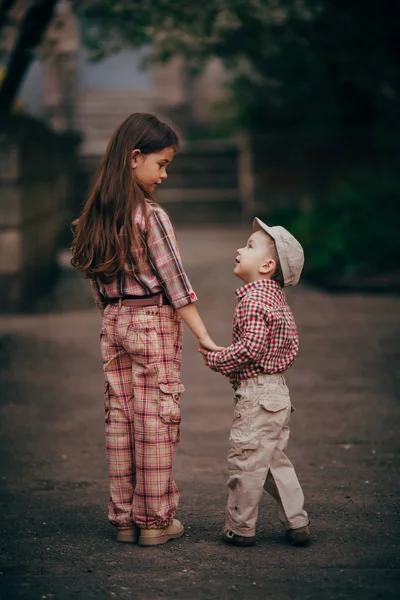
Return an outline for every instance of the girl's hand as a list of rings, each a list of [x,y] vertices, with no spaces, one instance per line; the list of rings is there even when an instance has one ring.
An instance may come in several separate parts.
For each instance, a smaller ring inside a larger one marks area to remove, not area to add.
[[[198,352],[202,354],[203,361],[205,366],[208,366],[207,362],[207,358],[208,350],[206,350],[203,348],[199,348]]]
[[[213,341],[208,334],[205,335],[199,338],[200,350],[206,350],[210,351],[219,352],[223,351],[226,348],[218,346],[213,342]]]

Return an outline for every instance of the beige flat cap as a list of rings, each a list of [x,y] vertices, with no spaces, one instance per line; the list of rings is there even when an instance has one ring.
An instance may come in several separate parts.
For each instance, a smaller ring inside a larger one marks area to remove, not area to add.
[[[253,222],[253,231],[263,230],[267,233],[274,239],[281,266],[284,282],[284,286],[294,286],[298,283],[304,264],[304,252],[301,245],[291,233],[281,226],[268,226],[258,218],[255,218]]]

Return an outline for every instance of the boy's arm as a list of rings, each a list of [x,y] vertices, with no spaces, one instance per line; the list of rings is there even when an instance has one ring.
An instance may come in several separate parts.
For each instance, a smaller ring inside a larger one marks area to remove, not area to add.
[[[242,334],[240,340],[234,343],[221,352],[208,352],[205,356],[206,363],[211,369],[220,373],[226,376],[239,369],[248,363],[255,360],[261,355],[266,352],[268,340],[268,330],[265,318],[265,311],[262,305],[250,299],[245,299],[240,308],[240,320],[243,322],[241,326]]]

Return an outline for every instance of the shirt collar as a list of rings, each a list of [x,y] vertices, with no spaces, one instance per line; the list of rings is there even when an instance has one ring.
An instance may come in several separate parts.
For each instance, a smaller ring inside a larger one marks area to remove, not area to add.
[[[257,280],[241,287],[237,289],[235,293],[237,298],[241,299],[249,293],[249,292],[257,290],[263,291],[268,294],[269,293],[274,293],[282,289],[278,282],[271,280]]]

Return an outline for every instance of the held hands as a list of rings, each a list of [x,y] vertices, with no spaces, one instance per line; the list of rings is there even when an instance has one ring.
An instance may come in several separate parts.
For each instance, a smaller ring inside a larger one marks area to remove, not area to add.
[[[207,363],[206,358],[208,351],[219,352],[223,351],[226,348],[219,346],[217,346],[213,341],[208,334],[207,334],[200,338],[199,339],[200,346],[199,351],[203,356],[203,361],[206,366],[208,366]]]

